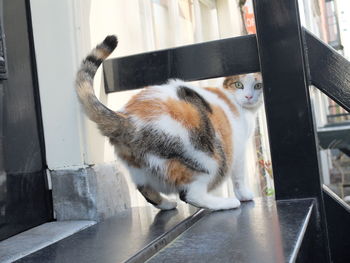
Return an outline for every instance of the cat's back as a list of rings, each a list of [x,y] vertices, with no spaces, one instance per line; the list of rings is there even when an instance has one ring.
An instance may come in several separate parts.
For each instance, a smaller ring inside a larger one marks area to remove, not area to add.
[[[221,107],[220,111],[226,112],[226,117],[237,116],[238,112],[236,105],[234,105],[221,89],[215,88],[201,88],[190,85],[178,79],[174,79],[163,85],[147,87],[133,97],[124,107],[123,112],[135,120],[141,123],[154,122],[160,119],[164,122],[166,118],[170,122],[174,121],[177,122],[186,128],[199,128],[201,120],[205,116],[213,115],[213,108]]]
[[[189,129],[198,127],[200,124],[200,114],[209,109],[209,104],[204,98],[184,82],[180,80],[170,80],[167,84],[147,87],[137,94],[128,102],[123,111],[135,122],[142,124],[158,123],[161,128],[170,128],[169,132],[175,128],[181,129],[182,128]]]

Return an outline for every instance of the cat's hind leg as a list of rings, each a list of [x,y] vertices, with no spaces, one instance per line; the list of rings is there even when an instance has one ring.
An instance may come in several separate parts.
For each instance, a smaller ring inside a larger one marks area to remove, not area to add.
[[[147,201],[156,207],[162,210],[170,210],[176,208],[177,204],[176,202],[168,200],[162,196],[161,195],[155,188],[151,186],[154,179],[148,174],[146,169],[131,167],[133,166],[128,166],[128,169],[133,180],[137,187],[137,188]]]
[[[187,185],[180,193],[180,199],[185,202],[200,208],[204,208],[214,210],[221,210],[232,209],[236,208],[240,206],[240,201],[236,198],[225,198],[216,196],[208,192],[208,188],[209,182],[206,180],[200,180],[203,178],[200,178]],[[202,177],[207,176],[206,174]]]
[[[138,188],[137,188],[147,201],[156,207],[162,210],[168,210],[175,209],[177,205],[177,203],[173,201],[170,201],[160,195],[160,193],[156,191],[152,188],[150,186],[146,186],[144,185],[142,186],[138,186]]]

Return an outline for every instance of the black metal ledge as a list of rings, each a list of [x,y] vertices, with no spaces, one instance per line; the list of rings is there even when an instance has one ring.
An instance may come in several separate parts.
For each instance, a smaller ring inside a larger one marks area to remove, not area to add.
[[[350,258],[350,241],[349,237],[350,229],[350,207],[327,187],[323,186],[324,199],[326,212],[327,212],[327,225],[329,236],[332,262],[341,263],[347,263]]]
[[[240,209],[217,212],[214,212],[204,217],[193,226],[148,261],[146,263],[155,263],[162,262],[175,263],[190,262],[194,263],[219,262],[271,263],[276,262],[295,262],[299,253],[299,250],[311,216],[313,205],[312,200],[287,201],[275,201],[271,199],[257,199],[254,203],[250,202],[243,204]]]
[[[313,210],[313,200],[281,201],[276,201],[271,198],[265,199],[258,198],[253,202],[242,203],[241,208],[227,211],[210,212],[202,210],[192,215],[182,207],[178,210],[157,213],[153,208],[135,208],[131,211],[123,213],[119,216],[98,224],[54,244],[22,259],[17,262],[56,262],[63,263],[67,262],[84,263],[153,262],[202,262],[258,262],[262,263],[285,262],[294,262],[300,254],[303,238],[307,230],[311,214]],[[309,257],[307,262],[314,262]]]
[[[123,212],[116,216],[99,223],[25,257],[15,262],[29,262],[42,263],[46,262],[69,263],[113,263],[126,262],[130,263],[139,262],[144,262],[161,249],[205,215],[209,211],[199,210],[196,208],[183,205],[176,210],[162,212],[155,208],[149,207],[133,208]]]
[[[254,72],[259,72],[259,63],[256,39],[255,35],[249,35],[240,37],[224,39],[191,45],[140,54],[108,60],[103,63],[106,93],[134,89],[150,85],[161,84],[172,78],[179,78],[186,81],[191,81]]]
[[[171,78],[179,78],[187,81],[191,81],[260,71],[258,51],[255,34],[241,37],[230,38],[168,49],[144,53],[108,60],[103,63],[106,93],[135,89],[150,85],[162,84]],[[304,35],[309,64],[309,70],[311,83],[329,96],[347,110],[350,111],[350,63],[335,50],[304,29]]]
[[[330,46],[324,43],[307,30],[304,30],[308,56],[311,81],[313,85],[314,85],[348,111],[350,111],[350,62],[346,59]]]

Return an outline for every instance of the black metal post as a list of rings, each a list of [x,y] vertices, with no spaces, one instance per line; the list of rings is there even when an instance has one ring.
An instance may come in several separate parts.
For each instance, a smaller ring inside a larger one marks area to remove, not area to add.
[[[348,111],[350,111],[350,62],[341,55],[335,50],[304,29],[304,35],[307,46],[308,62],[309,60],[310,77],[311,83],[331,98]]]
[[[4,102],[3,98],[4,94],[4,87],[2,81],[4,79],[7,77],[6,74],[2,74],[5,72],[6,73],[5,55],[4,52],[5,49],[3,41],[4,37],[3,30],[3,0],[0,0],[0,176],[4,171],[3,148],[3,116]],[[1,188],[1,183],[0,185],[0,195],[5,193],[1,193],[2,192],[6,192],[2,189]]]
[[[317,156],[317,152],[308,87],[308,78],[300,25],[296,0],[259,0],[254,2],[257,30],[257,37],[261,68],[265,88],[264,92],[266,111],[275,179],[277,199],[302,198],[320,196],[321,186]]]
[[[308,85],[309,81],[308,74],[308,64],[304,48],[304,44],[298,9],[297,0],[254,0],[254,8],[257,31],[257,36],[260,64],[264,85],[264,95],[274,176],[276,199],[316,198],[319,218],[321,220],[318,225],[318,242],[320,250],[319,262],[329,262],[329,255],[328,242],[323,201],[318,157]]]

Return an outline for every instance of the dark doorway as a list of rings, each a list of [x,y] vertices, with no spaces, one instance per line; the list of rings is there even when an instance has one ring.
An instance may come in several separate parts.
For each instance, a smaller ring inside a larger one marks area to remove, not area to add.
[[[0,0],[1,32],[0,59],[0,240],[4,239],[45,222],[52,220],[52,208],[45,170],[46,166],[45,161],[43,137],[35,62],[34,49],[32,34],[29,1],[23,0],[16,0],[6,1]]]

